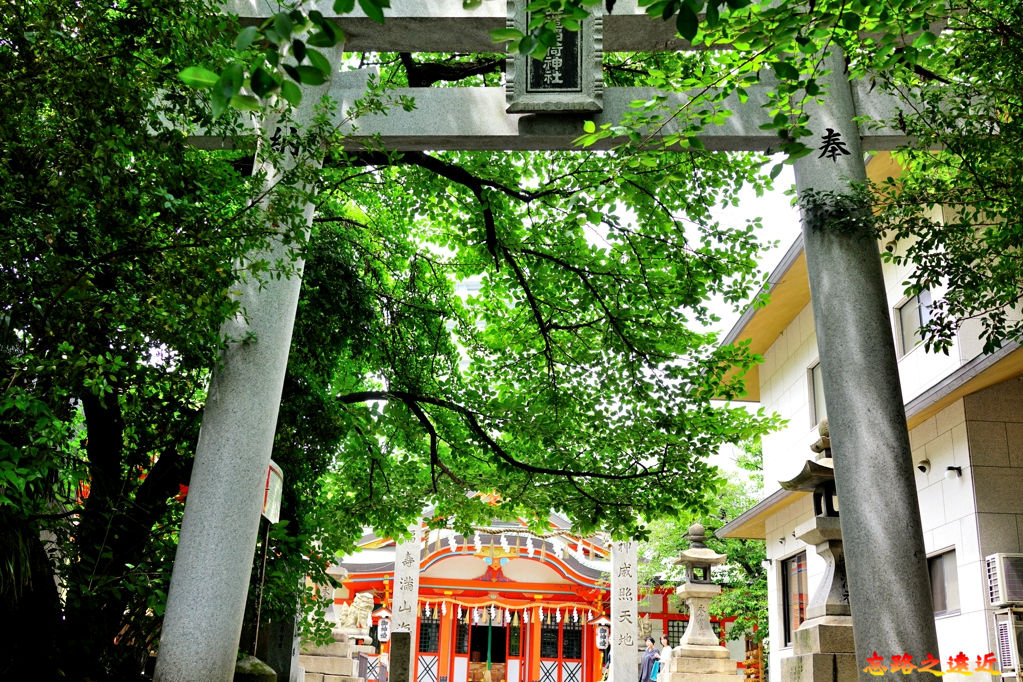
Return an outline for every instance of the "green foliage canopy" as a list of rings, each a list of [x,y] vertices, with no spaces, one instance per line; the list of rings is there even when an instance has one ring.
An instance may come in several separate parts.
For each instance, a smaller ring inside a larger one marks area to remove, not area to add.
[[[728,631],[728,639],[737,640],[744,637],[761,642],[767,635],[767,578],[763,564],[766,556],[764,540],[717,538],[713,532],[757,503],[763,492],[762,469],[763,454],[759,440],[743,443],[744,450],[735,461],[740,470],[730,473],[717,489],[710,493],[713,503],[708,512],[704,513],[681,509],[676,515],[654,520],[650,523],[650,538],[640,546],[640,554],[646,561],[640,565],[640,580],[642,584],[675,587],[685,581],[684,571],[674,562],[689,545],[686,534],[691,524],[698,523],[708,530],[707,546],[717,552],[728,556],[727,564],[714,572],[715,581],[723,586],[722,593],[711,603],[711,611],[716,615],[735,619]]]

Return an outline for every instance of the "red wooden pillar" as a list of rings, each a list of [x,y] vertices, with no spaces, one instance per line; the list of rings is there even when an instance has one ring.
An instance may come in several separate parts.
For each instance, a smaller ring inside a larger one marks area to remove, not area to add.
[[[454,641],[455,616],[456,608],[453,604],[446,604],[444,609],[445,613],[440,614],[439,630],[438,675],[444,677],[446,681],[451,679],[452,672]],[[445,599],[442,603],[446,603],[446,598],[450,596],[452,592],[444,591]]]
[[[534,605],[530,610],[529,637],[529,658],[526,668],[527,671],[526,682],[537,682],[540,678],[540,657],[541,635],[541,626],[539,614],[539,605]],[[536,596],[535,599],[540,599],[540,596]]]

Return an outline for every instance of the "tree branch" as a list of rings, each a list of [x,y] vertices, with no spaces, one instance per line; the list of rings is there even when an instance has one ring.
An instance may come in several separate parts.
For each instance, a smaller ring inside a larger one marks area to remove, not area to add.
[[[505,71],[505,58],[478,59],[471,62],[448,64],[440,62],[418,62],[413,59],[411,53],[401,52],[399,58],[406,72],[409,87],[429,87],[440,81],[450,82],[462,80],[474,76]]]
[[[391,389],[379,391],[360,391],[336,397],[343,405],[378,400],[399,400],[407,405],[411,403],[426,404],[444,408],[462,416],[470,430],[502,461],[518,469],[532,473],[565,477],[569,479],[584,478],[618,481],[635,480],[658,476],[664,473],[663,466],[656,469],[643,468],[642,472],[627,474],[618,474],[599,471],[577,471],[537,466],[517,459],[507,452],[490,436],[479,422],[476,413],[463,405],[445,399],[419,395],[404,391]]]
[[[440,460],[438,450],[438,435],[432,423],[417,401],[408,396],[400,399],[417,418],[429,435],[430,442],[431,479],[433,492],[438,494],[436,470],[438,468],[455,483],[464,487],[469,487],[467,483],[456,475]]]

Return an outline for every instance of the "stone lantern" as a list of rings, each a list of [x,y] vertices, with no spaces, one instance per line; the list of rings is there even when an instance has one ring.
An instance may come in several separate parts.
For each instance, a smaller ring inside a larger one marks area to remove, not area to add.
[[[689,527],[687,537],[691,546],[682,552],[676,563],[684,566],[686,573],[686,582],[675,591],[683,599],[689,608],[689,624],[681,640],[679,645],[718,646],[720,641],[711,628],[709,616],[709,604],[721,591],[721,587],[713,583],[711,576],[711,567],[726,563],[726,555],[716,553],[705,545],[705,528],[697,523]]]
[[[820,426],[820,439],[810,446],[817,458],[806,461],[801,471],[794,478],[779,483],[786,490],[812,493],[814,517],[796,527],[794,534],[797,539],[813,547],[825,563],[824,573],[805,611],[805,618],[793,635],[793,655],[782,660],[782,682],[855,682],[859,676],[859,667],[856,663],[851,612],[839,515],[839,506],[835,485],[833,460],[830,455],[830,440],[827,424],[825,420]]]
[[[689,548],[681,553],[676,563],[686,567],[686,582],[676,589],[676,594],[683,599],[689,610],[689,624],[671,661],[669,682],[735,682],[735,668],[726,648],[721,645],[718,637],[710,627],[709,604],[721,591],[721,587],[712,582],[711,568],[725,563],[727,556],[713,551],[705,545],[706,532],[701,524],[693,524],[688,530]]]

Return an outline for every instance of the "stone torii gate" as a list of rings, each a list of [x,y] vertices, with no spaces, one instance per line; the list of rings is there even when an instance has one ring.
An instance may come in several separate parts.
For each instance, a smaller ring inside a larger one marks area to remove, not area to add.
[[[898,372],[876,242],[866,229],[829,229],[803,216],[804,241],[833,447],[858,661],[873,652],[922,656],[937,649],[923,541]],[[300,281],[298,276],[244,289],[240,297],[250,319],[229,320],[224,330],[229,339],[254,334],[256,341],[228,344],[221,369],[211,382],[169,594],[156,673],[156,680],[230,680],[233,672],[260,512],[256,494],[269,462]],[[372,135],[387,148],[398,150],[449,149],[511,150],[571,149],[585,119],[616,124],[632,100],[648,98],[652,90],[608,88],[603,91],[603,111],[587,115],[507,114],[504,88],[429,88],[398,91],[415,98],[417,110],[360,119],[351,143]],[[809,105],[810,128],[819,137],[829,130],[840,132],[849,152],[832,158],[811,154],[794,162],[797,191],[849,193],[849,183],[866,180],[862,149],[891,150],[908,141],[898,129],[859,129],[853,116],[892,121],[899,103],[845,79],[842,55],[832,55],[823,66],[831,69],[824,103]],[[320,11],[343,27],[349,50],[482,52],[495,50],[487,31],[506,26],[506,3],[487,0],[478,10],[464,11],[460,0],[393,0],[385,25],[376,24],[360,13],[332,18],[326,2]],[[646,51],[685,48],[668,23],[650,19],[637,8],[635,0],[618,0],[613,13],[602,18],[604,51]],[[700,134],[707,149],[763,151],[778,141],[773,131],[763,131],[765,89],[751,90],[748,102],[728,101],[733,116],[723,125]],[[340,102],[339,113],[364,91],[360,75],[340,74],[325,88]],[[232,0],[225,8],[251,24],[273,13],[257,0]],[[224,141],[196,136],[195,144],[221,146]],[[616,666],[615,682],[631,682],[626,671]],[[673,94],[675,104],[682,106],[687,98]]]

